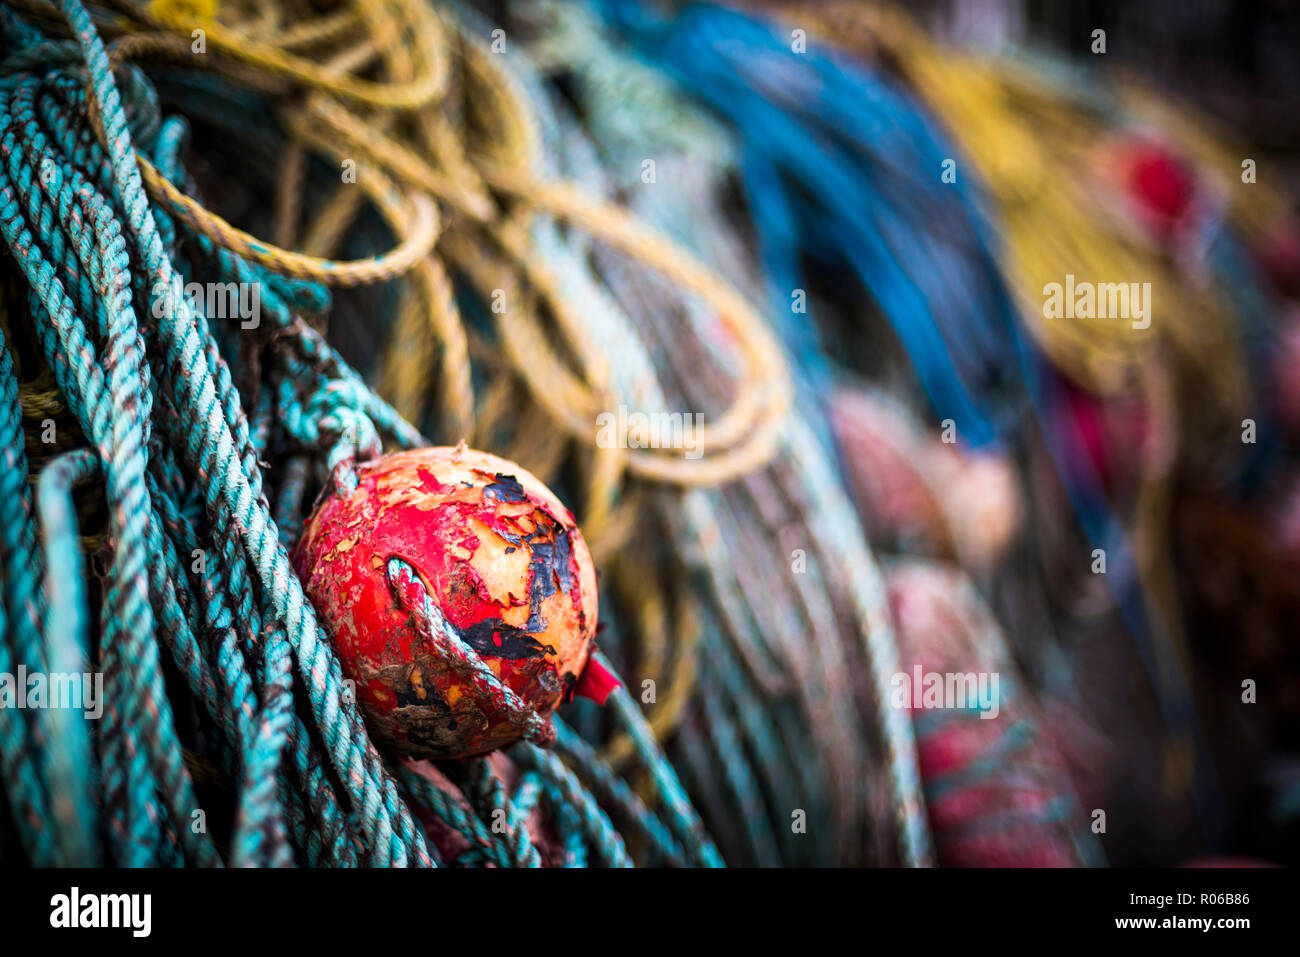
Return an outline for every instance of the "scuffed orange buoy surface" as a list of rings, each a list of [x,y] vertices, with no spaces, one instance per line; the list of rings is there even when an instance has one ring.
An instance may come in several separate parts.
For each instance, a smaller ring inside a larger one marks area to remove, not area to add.
[[[524,732],[516,720],[465,679],[401,600],[387,577],[390,558],[406,561],[454,631],[529,707],[546,716],[575,691],[588,663],[597,624],[597,584],[592,559],[571,512],[534,476],[507,460],[463,447],[422,449],[387,455],[357,468],[358,487],[349,494],[329,493],[318,503],[293,554],[294,566],[333,641],[346,677],[355,681],[357,698],[373,735],[402,753],[418,757],[468,757],[517,742]]]

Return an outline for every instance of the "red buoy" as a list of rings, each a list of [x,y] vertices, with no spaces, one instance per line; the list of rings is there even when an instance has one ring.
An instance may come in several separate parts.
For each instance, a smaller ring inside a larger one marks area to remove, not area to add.
[[[591,557],[571,512],[535,477],[512,462],[461,446],[394,453],[358,467],[354,491],[327,493],[317,505],[293,554],[295,569],[333,642],[346,677],[355,681],[356,695],[374,738],[413,757],[471,757],[509,745],[528,733],[520,714],[528,714],[533,728],[576,691],[601,699],[617,683],[595,661],[589,663],[597,621],[596,577]],[[517,697],[504,701],[501,684]]]
[[[1193,171],[1171,151],[1154,142],[1140,141],[1132,145],[1128,158],[1130,188],[1146,213],[1165,228],[1170,228],[1184,217],[1192,203],[1197,185]]]

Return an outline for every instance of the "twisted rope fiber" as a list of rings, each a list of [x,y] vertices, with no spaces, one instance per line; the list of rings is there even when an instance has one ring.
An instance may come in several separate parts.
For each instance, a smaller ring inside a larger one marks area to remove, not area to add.
[[[808,286],[798,268],[797,241],[825,260],[843,259],[876,301],[908,353],[937,416],[960,422],[964,438],[978,447],[999,438],[1011,411],[997,389],[998,370],[1018,364],[1010,304],[1003,288],[987,279],[993,265],[992,234],[982,219],[967,212],[981,197],[964,179],[949,187],[932,174],[953,151],[924,110],[894,83],[857,63],[845,63],[818,46],[796,55],[769,22],[710,4],[692,4],[671,18],[658,18],[647,5],[631,0],[601,0],[592,6],[633,41],[640,53],[735,126],[743,142],[737,162],[760,232],[763,257],[784,337],[813,383],[826,376],[816,343],[793,325],[789,291]],[[770,68],[760,73],[745,66],[759,56]],[[789,186],[796,182],[810,197],[802,201]]]
[[[618,340],[619,344],[616,348],[605,350],[608,354],[615,355],[620,355],[625,353],[629,339],[627,338],[621,338]],[[569,295],[569,288],[568,283],[570,278],[568,273],[561,271],[560,275],[565,284],[565,294]],[[675,694],[685,693],[674,683],[673,688]],[[583,524],[587,527],[589,537],[591,534],[591,526],[588,521]],[[589,309],[584,305],[584,313],[589,313]],[[596,548],[600,547],[600,540],[596,540]],[[514,317],[512,317],[512,333],[514,329]],[[581,302],[584,300],[580,297],[575,300]],[[587,321],[589,328],[591,320],[589,318]],[[689,657],[685,660],[689,661]],[[581,346],[580,342],[578,345]]]
[[[182,299],[174,324],[164,319],[160,333],[192,369],[179,383],[188,408],[206,410],[191,417],[205,439],[204,464],[208,471],[227,476],[222,490],[263,583],[271,595],[297,653],[299,669],[310,690],[312,709],[337,768],[364,780],[361,813],[375,837],[377,864],[406,863],[409,852],[419,864],[431,863],[426,850],[377,753],[367,739],[355,710],[340,716],[341,672],[289,567],[287,554],[278,540],[264,501],[255,497],[243,469],[239,467],[229,426],[215,413],[217,400],[206,359],[201,353],[186,300]],[[82,6],[68,2],[63,8],[86,55],[117,186],[151,275],[170,287],[174,279],[172,267],[166,260],[134,159],[106,53]],[[392,819],[396,815],[400,833],[394,833]]]
[[[35,860],[52,860],[54,855],[53,837],[47,825],[50,818],[46,811],[48,799],[31,753],[40,744],[39,731],[28,726],[27,712],[15,717],[9,711],[0,725],[0,771],[4,776],[6,791],[17,819],[23,824],[22,831],[26,853]],[[3,391],[4,405],[0,415],[0,463],[5,467],[0,479],[4,484],[4,555],[5,607],[14,607],[8,596],[15,587],[21,595],[24,589],[22,577],[33,565],[30,555],[12,555],[14,530],[21,533],[30,509],[21,442],[16,439],[22,425],[15,415],[17,387],[9,354],[6,349],[0,356],[0,387]],[[30,638],[32,632],[19,621],[10,621],[7,610],[0,609],[0,647],[0,670],[13,674],[17,661],[41,662],[40,651],[25,648],[16,655],[10,644],[16,639]]]
[[[13,115],[5,114],[5,144],[11,179],[0,192],[5,237],[19,252],[20,262],[50,315],[56,317],[64,348],[75,357],[78,386],[88,397],[90,421],[82,423],[97,442],[106,465],[115,537],[125,545],[114,554],[114,583],[105,599],[106,632],[113,646],[142,667],[129,673],[141,677],[126,687],[127,710],[123,717],[128,726],[139,728],[149,740],[156,771],[168,785],[167,792],[173,796],[172,813],[177,823],[188,819],[188,809],[197,806],[187,774],[179,763],[179,750],[168,737],[173,722],[156,667],[156,645],[146,640],[153,627],[144,578],[148,513],[145,509],[143,446],[146,440],[140,421],[148,416],[148,400],[132,392],[139,379],[138,338],[126,299],[129,291],[119,282],[110,285],[105,276],[112,270],[121,274],[126,270],[126,248],[115,223],[101,199],[73,189],[85,183],[64,184],[56,167],[46,166],[41,170],[48,189],[57,195],[58,215],[74,241],[80,240],[78,255],[106,304],[109,380],[106,385],[85,340],[77,344],[70,308],[53,279],[53,267],[41,258],[20,223],[15,190],[39,210],[38,219],[53,216],[49,208],[31,188],[30,168],[14,169],[19,148],[13,137]],[[137,854],[149,827],[140,806],[154,803],[151,794],[131,794],[133,820],[129,840]],[[78,197],[96,232],[93,238],[70,212]],[[15,93],[14,106],[21,111],[31,87],[23,85]],[[196,836],[191,851],[208,860],[211,852]],[[44,138],[30,128],[30,147],[41,152]],[[136,757],[137,769],[145,756]]]
[[[82,559],[77,549],[77,528],[71,493],[74,486],[98,475],[99,462],[93,451],[83,448],[52,460],[40,474],[37,502],[41,538],[45,546],[49,611],[48,634],[51,672],[80,673],[85,669],[88,655]],[[93,752],[89,732],[84,722],[79,722],[61,710],[50,713],[56,727],[50,739],[66,742],[64,747],[50,749],[50,766],[43,776],[47,780],[64,782],[65,788],[54,793],[51,810],[60,846],[57,859],[72,862],[86,849],[91,864],[98,863],[98,848],[94,840],[98,816],[90,775]]]
[[[567,218],[659,270],[716,305],[721,319],[734,329],[737,342],[751,359],[735,404],[715,423],[700,428],[702,447],[724,446],[719,455],[688,463],[644,452],[630,456],[629,467],[666,480],[708,485],[742,473],[771,454],[772,443],[789,395],[784,366],[760,320],[745,301],[715,277],[612,206],[591,202],[565,184],[539,182],[495,165],[482,170],[484,180],[515,195],[518,199]],[[480,219],[485,215],[481,203],[465,197],[483,192],[454,185],[407,149],[385,137],[382,128],[360,122],[342,104],[318,96],[311,99],[298,126],[307,136],[312,124],[324,123],[356,152],[379,167],[424,188],[456,207],[459,212]],[[246,238],[192,200],[181,200],[172,186],[145,168],[145,182],[167,203],[183,206],[190,223],[216,242],[273,261],[291,254],[259,244],[256,250],[248,247]],[[527,256],[510,228],[490,232],[487,238],[517,259],[561,317],[570,315],[564,303],[551,296],[549,280]],[[586,436],[590,420],[601,405],[575,383],[575,401],[564,411],[562,421],[572,433]],[[500,83],[499,73],[487,54],[477,51],[476,60],[489,82]],[[331,282],[338,267],[323,260],[303,266]],[[517,321],[510,342],[523,339],[525,332]],[[295,77],[317,90],[309,74]],[[420,287],[427,298],[431,287],[427,280]],[[431,314],[441,314],[436,304],[446,297],[435,299]],[[547,390],[541,382],[533,380],[540,394]],[[761,416],[762,428],[749,428]],[[545,349],[539,336],[531,344]],[[498,87],[495,96],[509,95]]]
[[[276,257],[244,256],[202,232],[192,235],[191,261],[217,267],[220,276],[260,284],[280,352],[248,420],[214,331],[178,291],[177,231],[195,228],[175,203],[150,207],[132,144],[148,151],[147,166],[169,181],[187,182],[179,163],[185,124],[136,110],[129,126],[107,52],[79,3],[61,5],[88,69],[91,98],[71,75],[5,77],[3,232],[31,285],[31,316],[55,381],[78,423],[99,448],[56,460],[42,473],[42,529],[51,568],[73,569],[77,543],[66,490],[102,469],[108,481],[114,560],[101,623],[110,706],[96,735],[108,798],[103,801],[112,857],[121,863],[221,863],[211,837],[189,826],[198,807],[190,767],[235,784],[238,799],[229,861],[236,864],[435,864],[405,799],[501,852],[487,851],[498,864],[534,866],[539,860],[522,822],[532,808],[551,813],[568,863],[585,863],[589,846],[606,863],[631,863],[617,831],[591,795],[558,758],[538,752],[520,808],[510,802],[484,761],[464,784],[480,824],[456,811],[441,789],[413,785],[414,772],[402,770],[402,793],[366,736],[333,657],[294,578],[262,484],[260,462],[271,442],[327,450],[325,465],[346,488],[353,456],[375,452],[380,432],[407,447],[422,439],[293,313],[308,287],[290,285],[272,270]],[[576,752],[609,801],[669,860],[721,863],[635,706],[624,706],[616,716],[657,785],[666,823]],[[47,814],[48,793],[87,798],[91,784],[72,780],[87,764],[22,758],[45,753],[40,731],[4,721],[3,773],[29,858],[38,863],[57,859],[44,821],[68,817],[66,807]],[[49,614],[42,607],[34,525],[11,515],[6,542],[29,553],[5,568],[35,570],[31,582],[6,578],[6,609],[25,609],[30,626],[13,635],[3,615],[3,666],[14,643],[30,667],[50,648],[65,663],[84,596]],[[156,640],[160,636],[216,737],[215,763],[182,750],[162,680]],[[305,475],[301,464],[282,486],[274,513],[290,526],[300,525]],[[6,506],[31,510],[21,443],[7,443],[4,478],[20,478],[24,492],[6,498]],[[65,862],[92,861],[96,843],[69,829],[58,853]],[[11,364],[5,348],[6,429],[22,429]],[[7,15],[6,38],[23,38],[29,63],[40,40]],[[123,67],[128,96],[154,98],[134,67]],[[480,826],[496,808],[507,811],[506,837]],[[294,661],[312,726],[295,707]],[[208,564],[203,574],[189,566],[189,556],[202,552]],[[480,672],[487,693],[510,693]],[[11,601],[10,589],[36,598]],[[108,377],[97,365],[103,348]]]
[[[188,831],[188,828],[186,828],[186,831]],[[191,804],[191,806],[192,806],[192,805]]]

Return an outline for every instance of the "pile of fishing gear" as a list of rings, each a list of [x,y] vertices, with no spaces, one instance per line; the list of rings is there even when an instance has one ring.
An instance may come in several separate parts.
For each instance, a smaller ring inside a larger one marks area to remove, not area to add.
[[[0,862],[38,866],[1092,866],[1220,859],[1300,861],[1300,664],[1292,637],[1300,606],[1300,227],[1286,166],[1091,51],[943,43],[897,4],[852,2],[655,3],[648,0],[14,0],[0,7],[0,829]]]

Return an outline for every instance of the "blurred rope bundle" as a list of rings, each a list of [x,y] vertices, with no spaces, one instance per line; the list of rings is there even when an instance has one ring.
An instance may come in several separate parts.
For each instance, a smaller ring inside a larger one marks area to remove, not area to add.
[[[905,864],[1100,864],[1105,858],[1078,800],[1078,754],[1037,694],[1081,707],[1077,673],[1085,637],[1123,627],[1148,673],[1171,791],[1193,793],[1212,848],[1223,798],[1201,724],[1174,544],[1187,513],[1194,532],[1230,527],[1252,582],[1275,556],[1254,511],[1292,470],[1271,368],[1281,284],[1262,267],[1258,238],[1293,224],[1277,191],[1233,189],[1236,152],[1138,85],[1085,83],[1063,65],[1027,56],[985,58],[938,47],[902,13],[875,3],[652,4],[638,0],[522,0],[504,5],[407,1],[14,0],[0,18],[0,224],[10,256],[0,280],[1,481],[0,674],[103,674],[102,721],[64,709],[0,709],[1,847],[35,864],[535,866]],[[286,558],[315,496],[383,449],[464,441],[520,463],[572,503],[601,574],[602,652],[627,682],[603,709],[579,700],[566,707],[553,751],[528,743],[470,762],[399,761],[372,745],[332,649]],[[1043,289],[1070,274],[1089,282],[1148,280],[1156,291],[1150,326],[1048,316]],[[894,685],[913,669],[1001,674],[995,718],[899,705]],[[1111,562],[1103,584],[1088,581],[1095,548]],[[651,431],[656,416],[680,431],[675,444]],[[255,288],[254,315],[235,307]]]
[[[1190,506],[1175,511],[1176,497],[1259,502],[1292,471],[1279,459],[1270,358],[1279,335],[1285,275],[1265,276],[1269,237],[1294,233],[1295,220],[1281,194],[1245,179],[1231,148],[1128,78],[1118,84],[1042,59],[981,58],[935,47],[902,14],[883,4],[795,3],[779,8],[782,24],[708,4],[665,5],[609,0],[589,5],[543,4],[538,57],[578,103],[608,165],[623,172],[627,200],[705,255],[737,260],[709,207],[712,196],[734,215],[736,186],[771,293],[770,316],[782,334],[809,410],[848,369],[881,378],[906,393],[914,387],[871,354],[888,342],[839,285],[853,277],[891,328],[933,417],[952,423],[966,445],[990,451],[961,470],[991,502],[978,526],[959,478],[934,493],[949,534],[1011,530],[1001,541],[1037,549],[1038,566],[1050,568],[1066,556],[1106,556],[1104,586],[1146,672],[1164,723],[1162,773],[1170,791],[1191,793],[1205,840],[1214,846],[1225,826],[1221,784],[1202,727],[1171,542]],[[1050,315],[1042,303],[1050,283],[1075,275],[1147,279],[1159,298],[1155,326]],[[1001,494],[1009,461],[1039,490],[1060,485],[1076,516],[1077,531],[1048,506],[1033,537],[1015,534],[1018,493]],[[1054,617],[1014,621],[1015,631],[1059,633],[1046,647],[1057,690],[1071,692],[1077,611],[1061,608]],[[686,154],[668,190],[648,189],[631,178],[639,157],[674,149]],[[1062,595],[1078,589],[1095,570],[1079,561],[1054,590],[1000,570],[989,587]],[[846,463],[851,473],[908,474],[921,451],[910,438],[884,459]],[[644,79],[648,66],[705,109],[709,123]],[[1000,549],[964,549],[963,563],[986,576]],[[1270,579],[1273,556],[1253,555],[1247,576]],[[853,433],[850,389],[831,416]],[[938,461],[909,480],[926,484],[948,468]],[[826,276],[815,306],[800,309],[799,298]],[[948,179],[939,174],[949,164],[967,171]],[[683,201],[684,187],[711,179]],[[819,341],[838,344],[829,362]],[[736,275],[741,288],[763,283]]]
[[[793,55],[771,27],[718,7],[692,6],[659,31],[643,25],[674,78],[701,72],[708,78],[691,87],[736,124],[733,136],[698,116],[682,119],[689,111],[669,90],[667,76],[654,77],[610,34],[602,40],[597,21],[575,4],[537,4],[536,19],[552,24],[534,58],[570,78],[610,168],[639,174],[642,154],[649,148],[671,189],[638,187],[634,175],[627,199],[649,220],[676,233],[702,255],[716,257],[740,287],[763,287],[758,257],[767,268],[772,316],[789,348],[803,389],[791,430],[790,454],[803,464],[801,482],[818,492],[803,515],[785,519],[787,529],[802,527],[795,541],[821,541],[820,529],[854,522],[845,494],[832,487],[837,455],[827,416],[834,367],[791,297],[805,285],[797,273],[801,242],[854,256],[853,267],[912,350],[936,349],[932,390],[921,358],[916,361],[928,395],[940,407],[989,426],[979,437],[985,443],[995,440],[994,420],[1006,417],[1005,400],[990,381],[999,363],[990,357],[983,377],[975,358],[955,380],[942,333],[907,338],[926,314],[923,297],[933,297],[934,315],[952,323],[945,335],[965,335],[956,316],[937,303],[959,291],[948,268],[925,274],[930,258],[918,255],[917,242],[931,241],[935,256],[954,268],[965,265],[973,275],[965,289],[988,289],[991,303],[961,305],[973,321],[1010,321],[989,253],[977,244],[981,225],[945,194],[933,198],[934,211],[948,218],[932,232],[881,208],[861,228],[857,218],[874,203],[894,203],[902,183],[883,186],[860,201],[846,201],[850,189],[895,174],[922,190],[925,181],[897,156],[901,137],[877,145],[869,131],[900,128],[917,136],[911,149],[935,149],[929,122],[889,85],[814,56]],[[843,571],[872,560],[865,540],[846,537],[841,556],[818,557],[834,605],[837,578],[842,576],[858,600],[871,595],[875,620],[895,621],[880,585]],[[762,255],[749,256],[727,215],[728,176],[743,180]],[[971,823],[973,828],[1026,840],[1042,808],[1025,803],[1015,812]],[[1050,804],[1066,834],[1080,826],[1067,783]],[[1083,840],[1078,852],[1068,839],[1061,860],[1095,861]],[[968,776],[968,783],[987,786],[992,757]],[[783,130],[745,128],[754,115],[788,126]],[[776,111],[764,97],[787,95],[801,105]],[[1008,337],[991,330],[982,339],[992,350],[1006,347]],[[796,195],[777,175],[787,173],[809,191]],[[840,217],[843,233],[827,240],[826,223]],[[898,661],[906,669],[923,658],[910,649]],[[824,189],[824,205],[809,207],[807,195]],[[870,235],[876,223],[888,225],[888,241]],[[859,137],[837,154],[837,136]],[[1014,850],[1000,858],[1005,864],[1026,860]],[[864,163],[865,178],[851,173],[853,163]],[[824,469],[822,482],[813,479],[812,463]],[[686,384],[698,379],[685,368],[680,376]],[[1006,799],[1006,780],[991,786]],[[971,412],[977,405],[990,411],[987,419]],[[794,124],[823,122],[814,132]],[[960,393],[965,382],[979,401]],[[786,217],[807,216],[798,227]],[[677,354],[662,337],[664,354]],[[801,100],[811,90],[823,99]],[[994,525],[1009,521],[1002,515],[990,519]],[[1004,496],[1002,510],[1015,504]]]
[[[1132,573],[1109,581],[1160,703],[1169,737],[1163,764],[1166,780],[1191,786],[1203,832],[1213,844],[1226,828],[1221,778],[1202,732],[1183,608],[1190,588],[1180,581],[1175,541],[1183,515],[1195,514],[1205,501],[1266,502],[1295,469],[1278,431],[1274,355],[1285,328],[1283,303],[1290,281],[1268,267],[1278,237],[1295,234],[1294,208],[1275,186],[1242,174],[1250,151],[1199,116],[1182,112],[1130,76],[1099,76],[1100,70],[1023,52],[1016,56],[980,55],[937,45],[903,15],[887,6],[829,2],[809,10],[784,10],[813,32],[863,57],[889,62],[913,86],[942,121],[995,201],[1006,251],[999,260],[1027,331],[1049,359],[1051,368],[1031,387],[1039,423],[1086,537]],[[1049,317],[1042,301],[1049,285],[1069,275],[1148,280],[1152,291],[1150,325]],[[1282,559],[1275,546],[1243,560],[1248,578],[1271,578],[1270,566]],[[1129,410],[1130,425],[1116,427],[1110,407]]]

